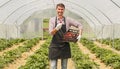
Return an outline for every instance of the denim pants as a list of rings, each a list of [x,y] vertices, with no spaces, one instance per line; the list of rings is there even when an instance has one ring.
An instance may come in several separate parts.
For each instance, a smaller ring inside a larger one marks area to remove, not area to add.
[[[57,69],[57,63],[58,59],[54,60],[50,60],[50,69]],[[61,68],[63,69],[67,69],[67,63],[68,59],[61,59]]]

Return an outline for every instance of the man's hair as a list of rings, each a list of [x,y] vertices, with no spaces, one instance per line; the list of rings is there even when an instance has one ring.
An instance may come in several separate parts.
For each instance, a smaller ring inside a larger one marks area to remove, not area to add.
[[[62,3],[60,3],[56,5],[56,10],[58,6],[65,8],[65,5]]]

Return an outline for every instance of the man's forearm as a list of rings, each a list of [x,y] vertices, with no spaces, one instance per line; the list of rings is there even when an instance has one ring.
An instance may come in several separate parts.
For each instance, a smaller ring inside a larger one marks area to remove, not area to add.
[[[58,31],[55,29],[54,28],[51,32],[52,35],[56,35],[54,34]]]

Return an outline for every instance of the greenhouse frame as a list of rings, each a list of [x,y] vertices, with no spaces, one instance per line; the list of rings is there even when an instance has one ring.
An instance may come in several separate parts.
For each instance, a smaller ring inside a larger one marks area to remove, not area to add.
[[[57,68],[55,69],[64,69],[62,68],[71,69],[120,69],[120,0],[0,0],[0,69],[52,69],[52,66]],[[51,50],[54,58],[54,54],[59,56],[59,58],[55,58],[55,63],[51,63],[52,58],[49,58]],[[56,16],[57,18],[57,14],[60,19],[61,20],[55,21],[55,22],[49,19]],[[56,9],[56,5],[60,3],[63,3],[65,6],[65,11],[64,8],[60,6]],[[61,19],[58,14],[62,14],[64,11],[64,14]],[[64,20],[63,16],[68,17],[68,20]],[[73,27],[73,22],[75,23],[77,28]],[[62,8],[62,12],[59,11],[59,8]],[[52,23],[57,26],[57,27],[53,27]],[[69,56],[67,57],[68,54],[70,54],[70,58]],[[61,58],[62,55],[65,58]],[[59,29],[58,30],[58,25],[59,25]],[[78,26],[83,25],[80,27]],[[69,27],[70,25],[70,28],[66,28]],[[80,28],[80,31],[79,30],[78,28]],[[82,26],[83,29],[81,29]],[[64,24],[67,23],[69,24]],[[78,24],[81,23],[80,25]],[[72,34],[71,32],[72,29]],[[62,60],[65,59],[64,61]]]
[[[119,28],[120,24],[120,1],[118,0],[91,0],[93,1],[85,0],[0,0],[0,38],[28,38],[40,36],[43,36],[43,19],[45,18],[49,18],[56,15],[55,10],[55,6],[56,4],[61,2],[65,4],[66,7],[65,16],[68,16],[73,18],[83,23],[84,27],[84,32],[85,36],[83,35],[84,37],[93,38],[120,38],[120,31],[119,33],[120,27]]]

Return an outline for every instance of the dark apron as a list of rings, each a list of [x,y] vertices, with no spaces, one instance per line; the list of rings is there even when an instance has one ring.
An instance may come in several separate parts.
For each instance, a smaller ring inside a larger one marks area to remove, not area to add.
[[[57,33],[52,37],[52,40],[49,47],[49,59],[62,59],[71,58],[71,54],[70,45],[68,42],[64,42],[60,39],[63,38],[63,35],[66,31],[66,25],[65,16],[64,18],[64,23],[59,31],[55,32]],[[57,24],[57,18],[56,16],[55,25],[56,27]]]

